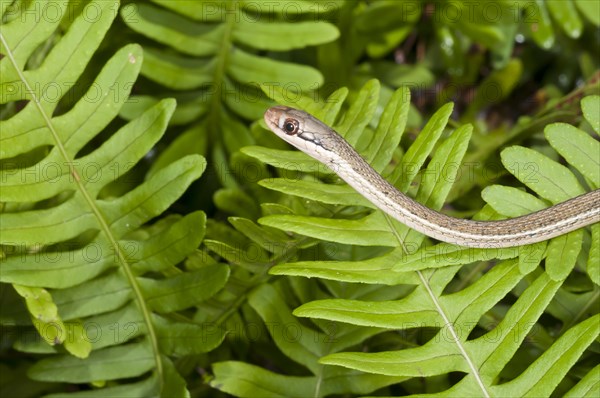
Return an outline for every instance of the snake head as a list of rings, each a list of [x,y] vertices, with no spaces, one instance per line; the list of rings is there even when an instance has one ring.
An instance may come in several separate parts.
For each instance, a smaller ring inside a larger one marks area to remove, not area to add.
[[[331,144],[337,135],[331,128],[322,122],[305,112],[300,110],[285,106],[275,106],[268,109],[264,115],[264,119],[267,125],[274,133],[287,142],[301,150],[318,159],[317,155],[324,150],[330,150]]]

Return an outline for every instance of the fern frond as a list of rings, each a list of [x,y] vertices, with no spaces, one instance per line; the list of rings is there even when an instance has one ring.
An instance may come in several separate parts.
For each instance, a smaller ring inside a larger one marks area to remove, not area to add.
[[[332,352],[319,360],[320,364],[334,365],[371,374],[410,378],[419,377],[442,377],[448,382],[437,391],[445,395],[547,395],[553,392],[599,334],[598,316],[589,306],[598,296],[598,286],[582,295],[579,308],[575,303],[570,309],[579,313],[574,317],[560,312],[560,302],[569,302],[564,284],[583,248],[585,232],[581,230],[550,241],[546,250],[546,243],[526,247],[497,250],[460,248],[447,244],[428,245],[423,236],[396,223],[364,201],[355,199],[346,186],[331,186],[312,178],[297,182],[289,178],[263,181],[263,185],[279,191],[322,203],[331,208],[330,216],[309,215],[319,207],[308,202],[308,214],[267,215],[259,220],[261,224],[317,239],[355,247],[355,258],[333,254],[331,260],[296,261],[272,267],[271,274],[322,278],[328,285],[337,281],[411,286],[396,296],[381,300],[340,297],[331,289],[323,298],[307,302],[294,310],[294,315],[309,318],[314,322],[340,322],[348,326],[407,331],[416,328],[433,330],[432,338],[420,346],[378,352]],[[567,124],[552,124],[545,129],[548,141],[571,165],[575,173],[532,150],[518,147],[507,148],[502,155],[505,167],[527,186],[545,199],[556,203],[586,191],[575,176],[581,174],[591,189],[596,187],[600,145],[585,132]],[[441,209],[456,176],[447,170],[458,171],[470,137],[470,128],[462,126],[441,140],[451,109],[447,105],[436,113],[393,170],[388,168],[388,178],[419,201],[434,209]],[[479,219],[500,219],[501,215],[516,216],[546,207],[547,203],[515,188],[492,186],[483,191],[488,204],[475,216]],[[506,369],[513,358],[523,355],[521,347],[526,338],[535,338],[531,327],[538,326],[544,313],[551,313],[566,323],[557,340],[535,342],[545,358],[520,368],[522,373],[510,376]],[[245,148],[244,152],[276,167],[292,169],[284,160],[286,155],[275,150]],[[368,145],[342,127],[333,125],[356,147],[366,149]],[[375,135],[384,129],[370,129],[365,122],[361,139],[376,142]],[[374,103],[378,97],[376,87],[371,82],[362,89]],[[470,266],[493,259],[502,260],[489,270]],[[365,112],[369,105],[350,107],[345,119],[353,120],[352,112]],[[501,302],[509,293],[517,297],[516,302],[506,308]],[[399,110],[400,104],[386,108],[380,120]],[[375,256],[360,256],[367,246],[374,246]],[[535,180],[530,178],[526,165],[535,165]],[[450,378],[453,371],[466,374],[460,381]],[[419,176],[419,190],[409,190],[410,185]],[[497,324],[484,323],[491,316]],[[420,170],[430,155],[426,170]],[[588,122],[597,123],[594,116]],[[539,269],[543,261],[545,272]],[[275,319],[272,315],[264,321]]]
[[[128,5],[121,12],[122,19],[132,30],[153,42],[145,48],[145,61],[141,71],[143,76],[174,91],[179,104],[172,121],[175,125],[193,123],[193,128],[179,136],[163,156],[175,158],[198,152],[198,140],[210,140],[209,165],[221,184],[214,200],[218,208],[232,215],[256,219],[260,214],[256,197],[263,197],[269,193],[255,184],[244,172],[248,167],[260,168],[258,161],[248,165],[249,159],[235,153],[242,147],[256,144],[258,139],[252,135],[242,119],[257,120],[272,102],[261,90],[261,86],[284,88],[295,95],[316,90],[323,84],[323,75],[313,67],[285,60],[287,52],[332,41],[339,36],[338,29],[329,22],[318,20],[332,13],[342,5],[338,2],[305,2],[285,4],[266,4],[241,1],[215,2],[176,2],[155,0],[158,6],[141,2]],[[131,118],[144,108],[140,104],[124,109],[124,114]],[[138,98],[147,107],[158,100],[150,95]],[[266,170],[260,170],[261,176],[269,175]]]
[[[0,122],[1,182],[0,240],[2,247],[0,282],[14,285],[14,291],[4,289],[5,300],[18,294],[25,298],[27,309],[22,305],[2,309],[2,327],[35,327],[43,339],[29,339],[24,335],[14,337],[14,347],[20,351],[41,354],[45,357],[29,368],[28,374],[33,380],[93,385],[102,388],[73,395],[78,396],[139,396],[187,396],[184,380],[176,373],[170,357],[205,352],[221,344],[223,334],[201,339],[202,327],[181,317],[174,321],[172,315],[209,298],[225,284],[230,270],[220,264],[183,271],[175,266],[197,248],[204,235],[205,214],[198,212],[182,217],[163,218],[147,228],[143,225],[161,215],[203,172],[206,161],[194,154],[165,165],[138,184],[126,184],[122,195],[114,196],[112,186],[127,183],[121,177],[144,157],[161,138],[175,109],[175,101],[164,99],[115,131],[109,127],[126,101],[142,64],[142,51],[138,45],[126,45],[107,61],[84,95],[66,109],[68,89],[79,80],[112,23],[119,5],[117,1],[93,1],[78,9],[68,2],[22,1],[3,11],[17,14],[4,15],[0,35],[2,58],[0,62],[2,102],[13,106],[11,116]],[[59,18],[42,17],[53,6]],[[62,88],[56,97],[52,96],[56,87]],[[88,18],[95,11],[98,19]]]

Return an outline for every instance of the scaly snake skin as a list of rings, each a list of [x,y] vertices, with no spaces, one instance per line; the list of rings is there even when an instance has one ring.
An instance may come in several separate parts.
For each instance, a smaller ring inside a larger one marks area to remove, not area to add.
[[[600,189],[584,194],[548,208],[520,217],[498,221],[477,221],[454,218],[428,208],[410,198],[398,190],[383,178],[335,131],[306,112],[283,106],[275,106],[266,111],[264,118],[270,129],[281,138],[331,168],[336,174],[381,210],[409,227],[438,240],[463,246],[479,248],[496,248],[520,246],[546,240],[600,221]]]

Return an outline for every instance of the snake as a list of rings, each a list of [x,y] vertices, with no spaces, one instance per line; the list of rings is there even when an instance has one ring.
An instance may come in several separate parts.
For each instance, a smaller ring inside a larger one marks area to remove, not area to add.
[[[308,113],[298,109],[280,105],[268,108],[264,115],[264,119],[270,130],[285,141],[328,167],[349,185],[378,208],[403,224],[417,231],[437,240],[461,246],[477,248],[496,248],[515,247],[545,241],[595,223],[600,222],[600,188],[535,212],[518,217],[499,220],[484,221],[456,218],[431,209],[416,201],[403,193],[386,180],[336,131],[318,119]]]

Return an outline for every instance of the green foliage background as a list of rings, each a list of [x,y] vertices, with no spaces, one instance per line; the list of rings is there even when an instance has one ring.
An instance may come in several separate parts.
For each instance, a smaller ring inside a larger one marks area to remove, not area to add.
[[[435,242],[386,216],[339,180],[329,169],[288,146],[266,130],[261,114],[277,102],[307,110],[336,129],[387,179],[425,205],[462,218],[491,219],[520,216],[600,187],[600,3],[593,0],[488,1],[484,2],[293,0],[259,1],[1,1],[0,39],[0,395],[15,397],[202,397],[206,396],[285,397],[440,395],[449,396],[599,396],[600,224],[539,244],[508,249],[467,249]]]

